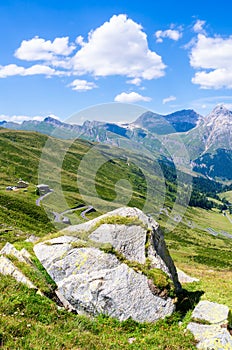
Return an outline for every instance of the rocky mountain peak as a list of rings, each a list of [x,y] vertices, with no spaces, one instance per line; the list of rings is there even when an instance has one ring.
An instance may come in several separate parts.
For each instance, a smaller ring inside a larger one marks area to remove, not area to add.
[[[47,117],[43,119],[45,120],[42,120],[46,123],[48,123],[54,125],[59,125],[63,123],[57,119],[54,118],[50,116]]]
[[[198,154],[201,153],[203,154],[212,152],[220,148],[232,150],[232,137],[231,139],[232,131],[232,112],[226,108],[223,104],[220,104],[215,107],[201,122],[196,129],[189,133],[190,137],[189,140],[189,144],[192,144],[193,140],[195,140],[194,142],[201,146],[197,152]]]
[[[216,105],[216,107],[212,110],[211,114],[227,114],[232,112],[230,111],[222,104],[220,104]]]
[[[164,115],[159,114],[149,111],[142,114],[134,123],[134,124],[144,128],[151,132],[162,134],[167,134],[177,132],[185,132],[194,128],[198,123],[198,122],[202,117],[192,109],[186,109],[177,111],[170,114]]]
[[[228,126],[232,127],[232,112],[225,107],[225,106],[221,104],[219,105],[218,105],[213,109],[211,113],[210,113],[206,116],[204,121],[206,126],[214,129],[215,128],[225,128],[225,125],[230,125]]]

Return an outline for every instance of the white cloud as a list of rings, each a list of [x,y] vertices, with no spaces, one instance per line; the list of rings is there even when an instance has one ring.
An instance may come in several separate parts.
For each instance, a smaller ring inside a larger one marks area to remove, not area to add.
[[[50,61],[56,58],[56,56],[67,56],[71,54],[75,48],[74,44],[69,45],[69,37],[54,38],[54,41],[42,39],[37,36],[32,39],[28,40],[23,40],[19,48],[15,52],[15,57],[16,57],[22,60],[30,61],[34,61],[43,60]]]
[[[171,95],[171,96],[168,97],[163,99],[163,102],[162,100],[163,104],[165,104],[176,100],[176,97]]]
[[[9,122],[22,123],[24,121],[42,121],[46,118],[43,116],[30,116],[20,115],[16,115],[8,116],[10,115],[1,114],[0,117],[0,121],[5,121]],[[54,119],[60,120],[60,119],[57,115],[51,114],[49,114],[49,118],[50,117]]]
[[[47,76],[60,75],[67,75],[67,72],[61,71],[57,71],[54,69],[48,66],[42,65],[34,65],[28,68],[25,68],[21,66],[18,66],[14,64],[4,66],[0,66],[0,78],[6,78],[6,77],[19,75],[24,76],[35,75],[42,74]]]
[[[117,95],[114,100],[116,102],[128,103],[132,103],[142,101],[147,102],[151,101],[151,98],[149,97],[143,96],[135,92],[132,92],[128,93],[122,92],[122,93]]]
[[[18,115],[12,115],[12,116],[1,114],[0,117],[0,121],[5,121],[18,123],[22,123],[24,121],[34,120],[37,121],[42,121],[44,118],[44,116],[36,116],[30,117],[32,116]]]
[[[89,82],[85,80],[75,79],[77,80],[75,80],[70,84],[68,86],[72,87],[73,90],[80,91],[86,91],[91,90],[98,87],[97,86],[95,83],[91,82]]]
[[[128,82],[126,83],[138,86],[140,85],[142,80],[139,78],[134,78],[126,81]]]
[[[219,36],[213,37],[208,37],[203,34],[198,34],[197,40],[193,46],[191,50],[190,57],[190,63],[192,67],[199,70],[192,79],[193,84],[199,84],[202,89],[211,89],[228,88],[232,88],[232,64],[231,66],[232,58],[232,36],[227,38],[223,38]]]
[[[0,78],[4,78],[9,76],[22,75],[24,74],[25,68],[24,67],[20,67],[14,64],[9,64],[11,65],[1,66],[0,67]]]
[[[58,75],[58,71],[57,73],[54,69],[47,66],[41,65],[35,65],[28,68],[24,69],[24,73],[20,75],[25,75],[25,76],[29,75],[33,75],[42,74],[49,76],[54,75]]]
[[[148,48],[147,36],[143,30],[141,25],[121,14],[112,16],[110,20],[88,34],[88,42],[84,42],[79,36],[78,42],[82,47],[74,56],[72,60],[73,67],[78,75],[89,73],[95,76],[102,76],[119,75],[134,78],[146,79],[150,80],[163,76],[165,67],[161,57],[153,51]]]
[[[201,72],[197,72],[193,78],[192,77],[192,82],[195,84],[199,84],[202,89],[214,89],[227,88],[232,89],[232,70],[222,69],[216,69],[210,72],[203,71]]]
[[[196,33],[205,33],[204,29],[203,28],[206,22],[207,21],[201,20],[197,20],[193,27],[193,31]]]
[[[172,29],[169,29],[164,31],[160,30],[159,30],[155,32],[155,36],[157,39],[156,41],[160,43],[163,42],[163,38],[168,38],[172,40],[177,41],[182,37],[182,33],[180,31]]]
[[[48,77],[55,76],[80,76],[88,74],[94,77],[102,77],[119,75],[128,78],[127,82],[131,84],[139,86],[142,80],[151,80],[164,76],[166,67],[161,58],[156,52],[150,50],[148,46],[147,36],[141,25],[137,23],[123,14],[113,16],[96,29],[90,31],[86,41],[82,36],[78,36],[74,44],[69,42],[69,37],[58,37],[53,40],[46,40],[37,36],[29,40],[23,40],[18,48],[15,52],[15,57],[28,62],[41,61],[36,64],[28,68],[23,65],[9,64],[5,66],[0,66],[0,78],[18,75],[25,76],[29,75],[42,74]],[[84,91],[97,87],[94,83],[88,83],[78,79],[70,85],[74,90]],[[175,39],[176,31],[171,30],[169,35]]]

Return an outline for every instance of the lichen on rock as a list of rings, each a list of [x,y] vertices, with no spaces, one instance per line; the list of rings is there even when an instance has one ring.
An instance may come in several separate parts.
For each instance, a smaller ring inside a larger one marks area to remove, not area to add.
[[[81,225],[71,226],[60,232],[61,236],[35,245],[34,249],[35,253],[47,271],[57,284],[59,293],[71,304],[78,313],[86,313],[92,315],[104,313],[122,320],[130,318],[142,322],[147,321],[152,322],[171,314],[175,309],[173,299],[160,291],[150,277],[156,276],[167,276],[178,292],[181,288],[177,274],[176,269],[167,249],[164,238],[155,221],[136,208],[130,208],[124,207],[113,211]],[[101,249],[105,244],[112,245],[112,249]]]

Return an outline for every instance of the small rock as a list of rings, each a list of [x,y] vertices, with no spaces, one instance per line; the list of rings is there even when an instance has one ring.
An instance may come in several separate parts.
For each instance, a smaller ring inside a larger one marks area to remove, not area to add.
[[[214,303],[206,300],[204,301],[200,301],[193,311],[192,316],[193,319],[205,321],[210,323],[211,324],[221,324],[226,321],[228,316],[229,310],[229,308],[225,305]]]
[[[28,263],[28,259],[25,259],[25,258],[21,252],[22,251],[18,251],[11,243],[7,242],[4,247],[0,250],[0,254],[3,255],[12,255],[17,258],[20,262],[27,263]],[[29,254],[28,251],[27,253]]]
[[[0,273],[2,273],[4,275],[9,275],[13,277],[19,282],[23,283],[29,287],[30,288],[37,289],[37,288],[21,271],[7,258],[3,256],[0,256]]]
[[[203,350],[231,350],[232,348],[232,339],[227,329],[223,328],[222,328],[218,325],[207,325],[199,324],[192,322],[187,326],[188,330],[192,332],[196,340],[198,341],[197,348]]]
[[[192,277],[188,275],[183,271],[178,268],[177,267],[177,272],[180,283],[186,283],[199,282],[199,279],[198,279],[194,277]]]
[[[136,338],[133,337],[128,339],[128,343],[131,344],[135,341],[136,341]]]
[[[39,238],[38,237],[34,235],[30,235],[25,241],[25,242],[29,242],[34,243],[37,241],[38,241]]]

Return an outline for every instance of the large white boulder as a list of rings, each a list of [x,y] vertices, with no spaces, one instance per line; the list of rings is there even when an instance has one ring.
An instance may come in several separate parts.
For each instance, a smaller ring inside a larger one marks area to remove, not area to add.
[[[81,225],[71,226],[62,231],[60,237],[36,244],[34,250],[36,255],[58,286],[58,291],[72,306],[79,313],[84,313],[94,315],[102,313],[123,320],[130,318],[140,322],[148,321],[152,322],[171,314],[175,308],[173,301],[167,294],[156,292],[159,290],[139,267],[143,266],[148,260],[152,268],[157,268],[163,271],[172,279],[177,291],[181,289],[177,274],[176,269],[165,244],[164,238],[156,222],[137,208],[120,208]],[[109,243],[115,250],[109,253],[102,251],[101,244]],[[132,261],[136,264],[131,266]],[[131,218],[129,221],[124,218]]]

